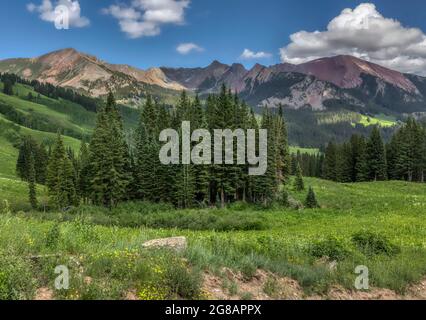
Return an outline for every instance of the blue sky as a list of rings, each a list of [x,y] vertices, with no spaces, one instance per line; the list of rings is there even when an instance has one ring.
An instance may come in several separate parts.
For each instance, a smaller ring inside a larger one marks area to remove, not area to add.
[[[77,22],[68,30],[57,30],[52,22],[42,20],[39,6],[43,0],[3,0],[0,15],[0,28],[1,32],[0,59],[15,57],[32,57],[58,49],[69,47],[92,54],[113,63],[124,63],[145,69],[154,66],[166,66],[183,67],[204,66],[216,60],[226,63],[240,62],[250,68],[255,62],[267,65],[281,62],[283,57],[292,62],[302,62],[308,59],[336,53],[351,53],[405,71],[421,73],[426,66],[426,43],[423,38],[426,27],[426,2],[422,0],[398,1],[381,0],[368,2],[375,5],[375,10],[383,17],[385,33],[397,34],[394,24],[389,26],[385,19],[392,19],[402,26],[398,38],[404,38],[407,30],[412,31],[412,39],[384,41],[382,47],[371,49],[371,45],[359,38],[359,31],[354,34],[352,42],[346,43],[341,38],[337,46],[329,41],[321,44],[317,54],[303,41],[317,35],[302,34],[298,41],[290,40],[290,36],[303,30],[309,32],[318,31],[334,36],[336,32],[325,33],[330,22],[346,8],[355,9],[364,1],[340,0],[138,0],[144,5],[138,7],[129,0],[78,0],[81,10],[80,16],[88,20]],[[131,33],[120,30],[119,21],[112,13],[111,5],[116,5],[122,10],[131,9],[140,16],[135,20],[139,27],[148,20],[153,31],[147,35]],[[166,10],[173,17],[147,18],[145,14],[150,10],[149,2],[163,2]],[[179,45],[187,43],[199,46],[185,55],[176,50]],[[249,54],[247,60],[240,57],[246,48]],[[49,0],[54,6],[59,1],[75,1],[71,0]],[[27,7],[32,2],[34,7]],[[396,58],[406,56],[403,60]]]

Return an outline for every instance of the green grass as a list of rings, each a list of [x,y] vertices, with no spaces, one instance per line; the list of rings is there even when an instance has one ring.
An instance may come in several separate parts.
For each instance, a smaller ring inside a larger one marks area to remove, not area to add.
[[[355,127],[357,123],[366,127],[376,125],[383,127],[392,127],[398,124],[395,117],[382,114],[380,114],[373,116],[368,116],[360,114],[355,112],[345,111],[339,112],[321,112],[316,114],[318,126],[319,125],[335,124],[345,122],[351,123]]]
[[[15,169],[18,156],[18,149],[13,144],[5,135],[5,132],[0,132],[0,177],[11,179],[16,179],[16,174]],[[49,141],[53,142],[56,138],[56,134],[34,130],[24,127],[17,125],[14,126],[15,129],[10,129],[18,136],[31,136],[40,143],[42,142]],[[72,148],[76,153],[80,148],[81,142],[78,140],[67,136],[63,136],[63,139],[66,146]],[[12,124],[12,122],[6,119],[0,114],[0,122],[8,124]],[[0,183],[0,187],[2,187],[2,183]]]
[[[88,287],[75,279],[74,291],[68,293],[64,298],[70,299],[72,293],[81,298],[86,296],[88,290],[93,294],[92,298],[123,298],[123,293],[135,288],[142,298],[152,298],[148,292],[156,292],[157,297],[163,297],[171,292],[182,291],[184,296],[192,299],[198,295],[198,270],[209,270],[214,273],[224,267],[241,271],[249,279],[257,268],[268,270],[276,274],[296,279],[308,293],[323,293],[333,284],[340,284],[353,290],[355,276],[354,271],[356,266],[365,265],[370,268],[370,286],[389,288],[403,293],[408,284],[417,282],[426,275],[426,184],[416,184],[401,182],[384,182],[353,184],[342,184],[316,179],[305,179],[305,183],[314,187],[321,205],[320,209],[296,211],[278,207],[267,210],[245,205],[236,205],[228,209],[188,210],[171,211],[170,207],[145,204],[130,204],[124,205],[111,212],[96,208],[90,208],[64,213],[29,213],[12,216],[0,216],[0,251],[11,250],[18,256],[38,255],[60,253],[60,258],[40,262],[34,272],[40,287],[48,279],[52,279],[51,269],[55,263],[71,264],[71,257],[78,258],[89,276],[94,279],[96,287]],[[147,240],[172,236],[186,236],[189,240],[189,249],[182,254],[188,266],[174,275],[173,270],[155,272],[156,268],[167,268],[161,261],[177,258],[166,257],[164,252],[155,253],[148,259],[140,244]],[[368,232],[381,235],[399,250],[393,255],[383,254],[379,251],[367,255],[353,242],[354,235]],[[218,226],[200,218],[208,215],[225,216],[231,221],[254,218],[262,221],[262,228],[237,229],[223,232],[214,229]],[[324,266],[317,263],[319,249],[313,248],[321,248],[339,259],[337,270],[332,273]],[[149,216],[151,220],[142,220],[131,228],[124,227],[125,212],[141,216]],[[199,220],[196,228],[182,222],[181,217],[188,216],[193,220]],[[289,191],[297,199],[304,200],[306,192]],[[17,195],[24,190],[18,185],[13,195]],[[58,223],[60,232],[52,232],[52,227]],[[155,228],[153,221],[163,221]],[[167,288],[166,293],[161,291],[161,287]],[[160,273],[161,279],[154,278]],[[162,278],[167,273],[167,281]],[[180,283],[179,278],[187,279]]]
[[[396,125],[397,123],[395,118],[384,115],[376,115],[375,117],[371,117],[363,115],[361,115],[361,120],[357,123],[359,123],[365,126],[370,126],[377,125],[381,127],[392,127]]]
[[[57,134],[55,133],[46,132],[35,130],[25,127],[17,125],[19,128],[19,134],[23,135],[27,135],[31,136],[39,142],[43,142],[45,140],[55,141]],[[78,151],[81,145],[81,141],[77,139],[63,135],[64,143],[67,147],[71,147],[74,151]],[[11,121],[7,120],[4,116],[0,114],[0,120],[8,123],[12,123]],[[6,145],[9,143],[5,143],[5,148],[9,148],[11,147]],[[0,144],[0,148],[3,148],[3,144],[4,143]],[[1,131],[0,136],[1,138]]]
[[[0,175],[0,200],[2,205],[4,205],[4,201],[7,200],[8,204],[11,208],[11,209],[16,211],[23,210],[30,210],[31,207],[27,198],[26,197],[28,194],[28,184],[22,181],[15,178],[8,178],[3,175]],[[37,186],[37,194],[39,205],[44,206],[47,202],[47,188],[44,186]]]
[[[5,138],[0,136],[0,176],[12,178],[16,177],[15,173],[15,169],[18,152],[17,151]]]
[[[19,111],[25,115],[35,115],[47,120],[51,124],[60,128],[68,130],[80,135],[84,135],[90,133],[90,127],[86,125],[82,126],[74,121],[70,108],[69,102],[65,103],[62,101],[58,101],[44,97],[40,98],[38,103],[22,99],[16,96],[10,96],[0,93],[0,102],[14,107],[14,109]],[[93,119],[94,115],[95,114],[87,112],[86,115],[89,119]],[[77,106],[75,104],[76,111],[78,111]],[[85,119],[82,115],[80,118]]]
[[[298,154],[296,153],[299,152],[302,154],[308,154],[312,155],[317,154],[319,153],[319,149],[315,148],[305,148],[294,146],[290,146],[290,153],[294,154]]]

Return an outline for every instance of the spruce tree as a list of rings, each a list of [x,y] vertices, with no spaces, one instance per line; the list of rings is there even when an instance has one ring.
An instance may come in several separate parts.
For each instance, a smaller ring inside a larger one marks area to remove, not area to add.
[[[285,207],[289,207],[289,194],[286,188],[284,186],[281,191],[280,198],[279,196],[280,204],[281,206]]]
[[[327,147],[325,152],[325,156],[323,168],[323,172],[324,178],[328,180],[337,181],[337,149],[336,145],[332,142],[330,142]]]
[[[295,190],[299,192],[304,190],[305,188],[303,179],[302,170],[300,165],[298,162],[296,172],[296,176],[295,180],[294,185]]]
[[[7,78],[4,82],[3,93],[7,95],[13,95],[13,83],[8,79]]]
[[[93,203],[111,208],[125,198],[129,180],[129,172],[126,171],[129,166],[128,149],[125,139],[122,120],[115,102],[114,95],[110,92],[108,96],[106,106],[99,111],[97,122],[90,145],[91,181],[91,199]]]
[[[369,178],[374,181],[383,180],[387,180],[387,174],[386,157],[384,144],[381,136],[379,128],[375,126],[372,131],[368,142],[366,151],[367,157],[367,164],[369,171]]]
[[[352,178],[354,174],[353,172],[355,165],[352,152],[352,148],[350,143],[344,143],[339,147],[337,148],[338,152],[336,170],[337,177],[337,181],[345,183],[353,182]]]
[[[37,204],[36,185],[36,181],[35,164],[34,157],[31,153],[29,159],[29,174],[28,178],[29,194],[29,201],[31,205],[32,208],[35,209],[37,208]]]
[[[309,187],[309,189],[308,194],[306,199],[305,204],[306,207],[311,209],[318,208],[320,207],[318,202],[316,198],[316,195],[313,188],[311,187]]]
[[[84,203],[87,203],[90,196],[90,183],[91,179],[90,174],[91,173],[90,168],[90,155],[88,147],[86,143],[82,141],[79,153],[78,164],[79,167],[78,170],[77,184],[78,194]]]
[[[199,203],[205,203],[209,201],[210,172],[210,165],[204,164],[202,165],[197,165],[193,166],[194,181],[195,197],[195,201]],[[197,94],[194,100],[191,107],[191,122],[192,130],[197,129],[207,129],[207,125],[204,111],[202,107],[200,99]]]
[[[49,198],[50,205],[56,208],[60,208],[62,205],[61,201],[60,188],[62,167],[66,157],[65,149],[61,135],[58,133],[55,145],[54,145],[47,169],[47,183]]]
[[[60,170],[59,182],[58,187],[58,202],[63,208],[71,206],[78,206],[79,202],[75,186],[75,174],[74,167],[71,161],[67,155],[63,160]]]

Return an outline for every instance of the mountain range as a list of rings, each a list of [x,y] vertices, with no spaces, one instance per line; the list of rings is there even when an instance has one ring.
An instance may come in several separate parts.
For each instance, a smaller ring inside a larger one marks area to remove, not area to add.
[[[202,96],[217,92],[223,84],[235,91],[253,107],[267,106],[274,107],[281,104],[290,109],[311,108],[318,111],[339,108],[377,113],[384,112],[403,113],[426,112],[426,78],[410,74],[404,74],[352,56],[338,56],[324,58],[297,65],[285,63],[269,66],[257,64],[249,70],[239,63],[228,65],[215,61],[207,67],[191,68],[178,68],[162,67],[143,70],[127,65],[110,64],[91,55],[79,52],[74,49],[64,49],[34,58],[14,58],[0,61],[0,72],[14,73],[22,77],[73,89],[94,97],[104,96],[111,88],[120,98],[127,99],[142,98],[148,93],[164,97],[177,96],[180,91],[186,90],[198,93]]]

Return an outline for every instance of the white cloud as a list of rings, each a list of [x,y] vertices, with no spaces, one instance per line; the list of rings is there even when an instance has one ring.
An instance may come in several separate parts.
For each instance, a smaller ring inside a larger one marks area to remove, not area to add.
[[[259,59],[268,58],[272,56],[272,54],[265,52],[262,51],[258,52],[254,52],[248,49],[245,49],[241,55],[240,58],[241,59],[249,60],[250,59]]]
[[[121,30],[133,39],[148,36],[155,36],[161,34],[161,27],[166,24],[172,24],[179,25],[185,23],[185,11],[189,6],[191,0],[133,0],[130,5],[112,5],[102,10],[103,14],[109,14],[118,20]]]
[[[398,20],[387,18],[378,12],[375,5],[370,3],[364,3],[353,9],[345,9],[329,23],[326,31],[316,31],[312,32],[300,31],[290,36],[291,41],[289,45],[281,49],[281,61],[297,64],[326,56],[349,54],[402,72],[422,74],[426,76],[426,36],[419,28],[404,27]]]
[[[183,43],[179,45],[178,45],[177,49],[176,47],[177,52],[183,55],[189,54],[190,53],[194,51],[196,52],[200,52],[204,51],[204,48],[201,47],[194,43]]]
[[[44,21],[55,23],[55,21],[57,18],[57,14],[54,10],[59,6],[66,6],[69,11],[69,27],[76,27],[80,28],[88,26],[90,23],[89,19],[81,15],[81,9],[80,4],[78,0],[73,1],[71,0],[58,0],[53,2],[50,0],[43,0],[41,4],[37,5],[33,3],[27,3],[27,10],[32,13],[38,13],[40,18]]]

